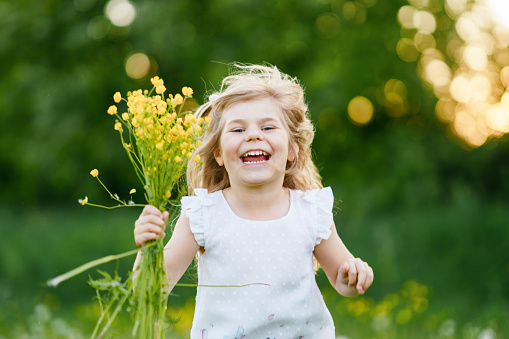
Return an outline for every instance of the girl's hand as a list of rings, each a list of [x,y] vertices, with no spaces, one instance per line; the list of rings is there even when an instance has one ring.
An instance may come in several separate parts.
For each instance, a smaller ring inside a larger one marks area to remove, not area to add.
[[[353,292],[352,289],[356,289],[359,294],[364,294],[367,289],[369,288],[373,281],[374,276],[372,268],[365,262],[358,258],[351,258],[346,261],[339,269],[336,282],[338,291],[341,290],[345,291],[346,294],[350,294]]]
[[[135,242],[137,246],[142,247],[147,241],[154,240],[161,236],[164,237],[165,235],[164,229],[166,224],[168,220],[169,213],[167,211],[163,212],[159,211],[156,207],[150,205],[146,205],[140,215],[140,216],[135,223],[134,234]]]

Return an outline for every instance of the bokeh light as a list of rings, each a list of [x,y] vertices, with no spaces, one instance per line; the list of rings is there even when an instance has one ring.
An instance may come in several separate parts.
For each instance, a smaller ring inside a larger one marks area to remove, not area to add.
[[[370,122],[373,116],[374,110],[373,105],[370,100],[365,97],[361,96],[357,96],[350,101],[348,105],[348,114],[353,123],[360,125],[364,125]]]
[[[449,123],[454,134],[469,148],[479,147],[491,138],[500,137],[509,132],[509,97],[507,89],[509,85],[509,2],[505,0],[445,0],[442,8],[436,1],[420,0],[409,0],[409,4],[400,8],[397,17],[401,27],[401,38],[396,47],[396,52],[401,59],[408,62],[418,61],[417,69],[420,77],[433,91],[438,100],[436,107],[436,113],[439,119],[445,123]],[[398,96],[391,94],[390,98],[398,102]],[[389,97],[385,94],[387,103]]]
[[[139,52],[130,55],[126,60],[125,65],[126,74],[130,77],[134,79],[140,79],[145,77],[149,73],[151,66],[151,62],[149,57],[143,53]]]
[[[105,7],[105,11],[106,15],[112,24],[116,26],[121,27],[129,26],[134,20],[136,16],[136,10],[132,3],[126,0],[110,0]]]

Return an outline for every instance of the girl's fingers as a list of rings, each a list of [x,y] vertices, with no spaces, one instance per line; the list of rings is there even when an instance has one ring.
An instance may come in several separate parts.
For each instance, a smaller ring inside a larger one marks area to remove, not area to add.
[[[355,261],[358,259],[349,259],[349,266],[350,268],[348,274],[348,286],[353,286],[357,283],[357,279],[358,271]]]
[[[144,215],[146,216],[141,216],[135,223],[135,227],[138,227],[143,225],[150,224],[156,225],[160,227],[162,227],[165,225],[165,221],[161,218],[157,216],[153,215]]]
[[[362,263],[362,269],[359,270],[357,289],[360,294],[363,294],[372,283],[373,281],[373,273],[372,269],[367,263],[363,262]]]
[[[163,218],[163,213],[158,209],[154,206],[150,205],[146,205],[148,206],[145,206],[140,216],[150,215],[154,215],[160,217],[162,220]]]

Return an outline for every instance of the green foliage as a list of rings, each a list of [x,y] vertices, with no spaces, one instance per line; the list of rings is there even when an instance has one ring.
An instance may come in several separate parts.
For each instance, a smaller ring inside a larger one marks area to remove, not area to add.
[[[193,87],[198,103],[227,73],[229,62],[257,63],[268,62],[299,78],[306,89],[308,103],[317,132],[314,144],[315,159],[326,184],[333,187],[340,209],[335,219],[341,237],[352,251],[372,264],[376,280],[369,292],[374,304],[401,288],[404,281],[416,281],[432,288],[428,312],[455,319],[465,338],[479,336],[484,329],[492,328],[502,337],[508,330],[499,319],[507,319],[509,296],[507,249],[508,244],[509,145],[504,138],[468,152],[457,144],[454,136],[434,115],[435,98],[416,75],[416,64],[401,61],[394,50],[401,31],[395,15],[407,1],[341,0],[297,1],[284,0],[240,1],[134,1],[138,16],[129,28],[114,27],[104,16],[105,0],[43,1],[0,1],[0,109],[0,203],[0,231],[3,241],[0,250],[0,336],[22,337],[21,333],[52,337],[61,336],[57,319],[66,312],[80,321],[81,326],[63,317],[69,327],[90,335],[99,312],[89,305],[92,295],[85,274],[63,284],[57,289],[42,288],[42,282],[92,259],[133,249],[132,226],[139,211],[95,211],[77,204],[77,199],[86,195],[98,203],[104,195],[88,171],[99,168],[103,182],[122,197],[137,182],[106,113],[113,92],[149,87],[149,77],[156,74],[166,79],[169,92],[178,92],[183,85]],[[380,97],[387,79],[399,79],[407,86],[409,111],[397,119],[388,115]],[[372,122],[363,128],[350,123],[347,112],[348,101],[356,95],[366,96],[376,108]],[[129,54],[140,50],[152,58],[154,66],[146,77],[136,81],[126,76],[124,64]],[[175,308],[183,307],[194,291],[188,288],[175,288]],[[351,327],[348,337],[360,337],[366,323],[346,316]],[[121,275],[133,268],[127,259],[119,262]],[[358,12],[345,12],[345,7],[354,2],[358,5]],[[133,195],[135,203],[145,202],[141,194]],[[333,309],[340,303],[329,297],[328,304]],[[50,317],[39,305],[46,305],[51,311]],[[319,276],[320,285],[326,288],[325,277]],[[108,273],[114,264],[100,268]],[[189,320],[181,313],[181,324]],[[451,323],[445,323],[443,334]]]

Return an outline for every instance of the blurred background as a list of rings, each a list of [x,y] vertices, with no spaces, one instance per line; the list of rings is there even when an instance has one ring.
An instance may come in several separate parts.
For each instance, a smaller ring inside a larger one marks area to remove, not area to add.
[[[106,114],[114,93],[151,87],[149,79],[156,74],[164,79],[169,92],[178,93],[183,86],[193,87],[197,104],[203,103],[212,89],[217,89],[231,62],[269,63],[298,78],[305,88],[315,131],[314,156],[326,186],[332,186],[337,201],[335,220],[340,236],[354,254],[369,262],[375,271],[375,283],[365,296],[348,299],[340,297],[329,285],[322,271],[316,276],[336,325],[338,338],[509,338],[509,142],[509,6],[507,0],[312,0],[216,0],[212,1],[98,0],[0,0],[0,44],[0,338],[88,338],[99,315],[93,288],[87,285],[88,275],[98,276],[94,269],[54,288],[44,287],[45,281],[92,259],[133,249],[132,228],[140,209],[100,210],[78,204],[78,199],[88,196],[91,202],[114,205],[89,172],[97,167],[105,184],[124,199],[132,187],[142,190],[113,128],[114,120]],[[170,300],[169,313],[174,323],[169,325],[167,338],[187,338],[194,306],[194,288],[177,288]],[[123,277],[132,266],[133,257],[99,268],[111,272],[118,267]],[[124,337],[131,330],[127,319],[120,318],[110,336]],[[193,282],[196,278],[191,268],[184,281]],[[144,203],[141,192],[132,199]]]

